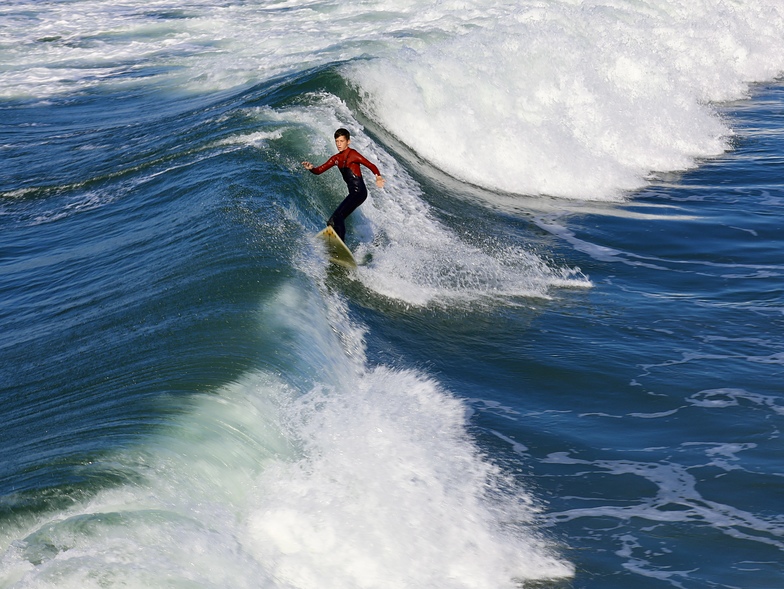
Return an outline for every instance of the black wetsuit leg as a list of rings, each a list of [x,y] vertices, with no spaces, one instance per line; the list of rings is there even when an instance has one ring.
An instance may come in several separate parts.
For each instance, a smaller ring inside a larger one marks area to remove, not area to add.
[[[367,199],[368,192],[363,179],[361,176],[357,177],[347,168],[341,168],[340,170],[347,185],[349,190],[349,195],[340,203],[326,224],[333,227],[335,231],[342,240],[345,240],[345,219]]]

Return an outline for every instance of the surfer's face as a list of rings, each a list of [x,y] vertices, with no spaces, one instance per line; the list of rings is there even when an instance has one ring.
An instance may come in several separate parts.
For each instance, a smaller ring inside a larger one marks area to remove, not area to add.
[[[339,153],[342,152],[348,147],[350,143],[350,139],[343,136],[339,136],[335,139],[335,143]]]

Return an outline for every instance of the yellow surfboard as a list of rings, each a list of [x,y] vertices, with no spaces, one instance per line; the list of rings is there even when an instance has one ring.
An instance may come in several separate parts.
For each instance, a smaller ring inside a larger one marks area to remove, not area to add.
[[[322,239],[326,245],[329,256],[329,260],[333,263],[352,269],[357,267],[356,262],[351,252],[332,227],[328,226],[316,235],[316,237]]]

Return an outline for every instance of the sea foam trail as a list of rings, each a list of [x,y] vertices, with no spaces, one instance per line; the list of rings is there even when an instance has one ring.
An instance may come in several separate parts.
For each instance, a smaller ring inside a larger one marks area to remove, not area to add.
[[[556,557],[532,530],[537,511],[527,493],[510,483],[482,456],[466,432],[466,407],[434,381],[414,371],[368,366],[364,358],[363,328],[350,322],[342,299],[288,283],[269,299],[259,315],[260,327],[280,344],[276,367],[253,371],[212,393],[191,397],[187,411],[139,448],[112,456],[106,465],[134,482],[98,494],[94,499],[56,514],[42,516],[14,534],[4,531],[4,552],[0,556],[0,584],[22,587],[169,587],[181,583],[209,587],[336,588],[514,588],[520,581],[571,575],[572,567]]]
[[[421,48],[409,48],[377,60],[351,63],[342,70],[360,91],[366,113],[425,160],[458,179],[493,190],[595,200],[617,199],[625,191],[641,187],[653,171],[681,170],[694,166],[697,159],[716,155],[727,149],[730,131],[709,104],[746,97],[750,82],[772,79],[784,69],[784,5],[776,1],[632,2],[613,1],[583,2],[522,2],[516,7],[504,6],[502,18],[476,22],[477,27]]]
[[[302,147],[301,156],[288,163],[294,173],[303,174],[302,189],[313,193],[312,200],[322,210],[318,228],[345,195],[345,185],[334,170],[316,179],[303,172],[298,160],[318,158],[321,162],[334,152],[333,132],[338,126],[352,129],[352,146],[378,164],[387,182],[383,190],[376,188],[370,176],[366,178],[369,189],[369,198],[350,218],[349,244],[361,266],[351,275],[371,291],[410,306],[444,305],[509,304],[522,298],[549,298],[552,288],[571,287],[584,288],[592,285],[578,268],[560,267],[519,245],[504,244],[489,240],[484,243],[475,235],[460,236],[440,222],[424,199],[421,189],[402,166],[382,147],[369,138],[344,101],[329,93],[308,95],[308,105],[278,109],[264,108],[255,110],[254,114],[264,125],[281,125],[275,133],[281,138],[301,133],[303,126],[310,130],[307,137],[287,140]],[[304,226],[313,226],[302,211],[291,211]]]

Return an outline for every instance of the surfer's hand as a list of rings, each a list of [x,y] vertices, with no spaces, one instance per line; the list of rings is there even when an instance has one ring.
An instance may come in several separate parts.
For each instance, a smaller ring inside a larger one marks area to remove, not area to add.
[[[385,180],[382,176],[378,175],[377,177],[376,175],[376,184],[378,188],[383,188],[385,184]]]
[[[305,169],[310,170],[314,167],[312,163],[308,161],[303,161],[302,164]]]

